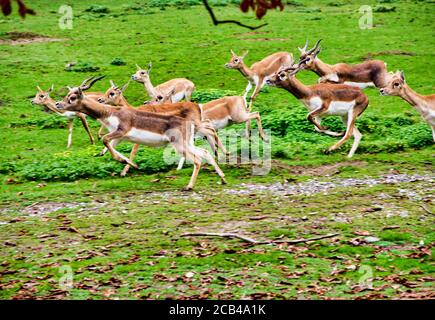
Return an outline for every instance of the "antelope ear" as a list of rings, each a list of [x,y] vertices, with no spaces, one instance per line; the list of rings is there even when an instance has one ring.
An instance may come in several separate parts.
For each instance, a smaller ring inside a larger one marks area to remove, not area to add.
[[[244,58],[249,52],[249,50],[246,50],[242,56],[239,58],[243,59],[244,59]]]
[[[152,62],[150,61],[147,68],[149,72],[151,70],[152,66]]]
[[[232,56],[237,56],[231,48],[230,50],[230,54],[231,52]]]
[[[54,84],[52,84],[48,90],[47,92],[50,93],[54,90]]]
[[[129,81],[124,85],[122,86],[121,91],[122,92],[123,92],[128,88],[130,81]]]
[[[36,87],[39,92],[43,92],[43,90],[38,86],[36,86]]]
[[[400,75],[401,79],[405,82],[405,77],[403,69],[401,72],[400,70]]]
[[[71,91],[73,90],[73,88],[69,86],[67,86],[68,90]]]
[[[137,64],[135,64],[137,68],[137,70],[142,70],[142,68]]]
[[[116,88],[118,87],[114,84],[113,80],[109,80],[109,82],[111,86],[111,87]]]

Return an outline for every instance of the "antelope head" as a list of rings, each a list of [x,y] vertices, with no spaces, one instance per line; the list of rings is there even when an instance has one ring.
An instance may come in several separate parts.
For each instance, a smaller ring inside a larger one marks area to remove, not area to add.
[[[380,89],[380,94],[384,96],[392,95],[393,96],[398,96],[402,94],[404,89],[404,85],[406,84],[404,73],[404,71],[398,71],[392,75],[391,76],[385,87]]]
[[[76,111],[80,111],[82,106],[82,101],[84,97],[83,92],[91,88],[94,83],[99,80],[106,76],[100,76],[98,77],[92,77],[84,80],[80,86],[72,88],[68,87],[69,93],[65,96],[63,100],[56,102],[56,106],[59,110]]]
[[[266,84],[270,86],[272,86],[281,87],[289,78],[293,77],[301,70],[305,69],[306,67],[305,62],[307,61],[304,59],[295,64],[291,65],[292,66],[283,67],[277,72],[273,74],[266,79]]]
[[[246,55],[247,55],[249,51],[245,51],[243,55],[239,56],[236,54],[235,54],[233,50],[230,50],[232,56],[230,60],[226,65],[225,63],[225,67],[231,69],[237,69],[241,68],[243,64],[243,60]]]
[[[306,42],[305,46],[302,48],[298,48],[301,54],[300,55],[300,60],[306,60],[305,65],[309,68],[311,68],[317,56],[321,51],[321,47],[319,47],[320,43],[323,40],[321,39],[316,42],[316,43],[314,47],[309,50],[307,50],[308,46],[308,39]]]
[[[155,97],[148,101],[145,101],[144,104],[147,105],[158,105],[167,103],[171,103],[171,97],[175,94],[176,90],[175,86],[171,91],[166,94],[164,94],[158,93]]]
[[[116,106],[120,105],[121,101],[123,98],[123,94],[127,88],[129,84],[129,82],[128,82],[123,86],[120,89],[111,79],[110,82],[111,87],[106,91],[104,95],[99,98],[98,97],[98,102],[111,105]]]
[[[132,75],[131,79],[138,82],[143,83],[144,83],[147,81],[149,81],[149,77],[150,71],[152,67],[152,63],[150,61],[146,69],[142,69],[137,63],[136,65],[137,69],[136,73]]]
[[[42,90],[39,86],[36,87],[38,91],[35,96],[31,101],[32,104],[41,105],[45,104],[49,98],[49,94],[53,91],[54,85],[50,85],[52,86],[46,91]]]

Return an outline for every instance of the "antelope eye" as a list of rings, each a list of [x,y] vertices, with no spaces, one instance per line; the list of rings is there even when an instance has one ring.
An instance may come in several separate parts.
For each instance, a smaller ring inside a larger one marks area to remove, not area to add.
[[[158,96],[157,98],[158,100],[162,100],[164,98],[162,96]]]
[[[75,95],[74,97],[73,95],[70,99],[70,101],[75,101],[76,99]]]
[[[239,59],[235,59],[234,62],[237,63],[239,62]]]
[[[39,98],[44,98],[44,95],[39,95]]]
[[[397,82],[393,84],[394,87],[398,87],[399,85],[399,83]]]
[[[141,71],[143,72],[140,72],[141,75],[145,75],[145,72]]]
[[[111,97],[115,96],[115,94],[116,93],[112,92],[109,94]]]

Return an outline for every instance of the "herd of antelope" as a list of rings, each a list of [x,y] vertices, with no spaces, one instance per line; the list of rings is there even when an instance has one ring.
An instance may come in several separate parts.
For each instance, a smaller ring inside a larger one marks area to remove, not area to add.
[[[171,144],[181,157],[178,168],[182,168],[185,159],[193,162],[194,168],[191,178],[185,189],[189,190],[193,188],[203,160],[212,165],[225,184],[225,176],[213,156],[207,150],[194,146],[194,136],[199,135],[206,138],[217,158],[219,150],[227,156],[227,152],[216,131],[225,127],[232,123],[246,123],[247,136],[250,137],[250,121],[255,119],[262,139],[268,142],[262,128],[260,114],[252,111],[253,104],[262,87],[266,84],[287,90],[305,105],[309,112],[307,119],[313,123],[316,131],[341,139],[326,151],[330,152],[337,149],[353,136],[354,141],[348,156],[352,157],[357,149],[362,136],[355,124],[357,117],[361,115],[368,106],[369,100],[362,90],[367,87],[378,87],[382,95],[390,95],[399,96],[415,107],[432,129],[433,137],[435,142],[435,95],[423,96],[412,90],[406,83],[403,71],[394,73],[388,72],[385,63],[379,60],[373,60],[355,65],[342,63],[330,65],[317,58],[321,50],[319,39],[313,48],[308,49],[308,40],[303,48],[299,48],[300,58],[296,64],[291,53],[286,52],[274,53],[249,67],[243,62],[247,52],[240,56],[231,51],[232,57],[225,67],[238,70],[249,81],[243,96],[228,96],[203,104],[191,103],[192,93],[195,89],[195,84],[184,78],[173,79],[154,87],[150,80],[151,62],[145,70],[137,65],[137,70],[130,79],[142,84],[151,99],[138,107],[132,107],[123,95],[130,82],[120,88],[110,79],[110,88],[105,92],[88,92],[94,83],[105,76],[88,78],[78,87],[68,87],[69,93],[60,101],[56,102],[49,96],[53,89],[53,84],[46,92],[37,86],[38,91],[31,103],[42,105],[59,115],[68,118],[68,148],[72,142],[73,118],[79,117],[93,144],[94,140],[86,120],[87,115],[101,122],[102,126],[98,134],[105,146],[100,155],[109,151],[114,159],[126,165],[121,175],[125,176],[130,167],[137,168],[134,159],[140,144],[155,147]],[[321,125],[321,118],[332,115],[341,117],[346,128],[345,132],[334,132]],[[320,77],[317,84],[306,86],[295,77],[300,70],[311,70]],[[121,140],[127,140],[135,144],[128,159],[114,148]],[[247,104],[247,97],[253,86],[255,88]],[[103,135],[104,129],[109,132]]]

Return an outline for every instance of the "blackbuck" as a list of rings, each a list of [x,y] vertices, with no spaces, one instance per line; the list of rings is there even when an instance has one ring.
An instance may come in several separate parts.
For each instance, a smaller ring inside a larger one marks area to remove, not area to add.
[[[171,144],[180,155],[193,162],[194,168],[190,181],[184,190],[190,190],[193,188],[203,160],[205,160],[212,165],[220,177],[223,184],[226,183],[224,174],[208,151],[194,146],[192,142],[192,137],[194,133],[194,123],[180,117],[143,111],[132,108],[121,108],[103,104],[86,97],[83,92],[89,89],[100,78],[92,78],[86,80],[78,87],[71,88],[63,100],[56,103],[57,109],[84,113],[96,119],[106,126],[110,132],[103,137],[103,142],[115,160],[132,166],[136,168],[138,167],[125,156],[120,153],[113,147],[113,143],[117,141],[124,140],[153,147],[157,147]]]
[[[37,85],[37,92],[35,96],[31,101],[32,104],[40,105],[44,106],[56,114],[63,117],[67,118],[68,120],[67,124],[68,132],[67,148],[70,148],[72,143],[72,136],[74,120],[76,117],[80,119],[90,139],[92,145],[95,143],[94,138],[90,130],[86,119],[86,115],[82,113],[69,111],[60,110],[56,107],[55,102],[50,96],[50,94],[53,90],[53,84],[48,90],[44,91]]]
[[[364,112],[368,105],[368,98],[359,88],[346,85],[324,83],[307,86],[295,78],[296,73],[304,68],[304,59],[297,64],[291,67],[284,68],[272,76],[267,80],[267,84],[285,89],[291,93],[305,105],[309,111],[308,120],[314,124],[317,131],[334,136],[339,136],[343,134],[331,132],[325,127],[321,125],[320,120],[323,117],[332,115],[341,117],[346,129],[343,138],[326,151],[328,153],[339,148],[352,136],[354,137],[354,142],[348,156],[349,158],[353,156],[359,145],[362,135],[355,125],[356,118]]]
[[[172,89],[176,89],[175,90],[171,97],[171,102],[178,102],[184,99],[187,101],[191,101],[191,97],[192,93],[195,89],[195,85],[189,80],[184,78],[180,78],[172,79],[154,87],[150,79],[150,73],[152,65],[151,62],[148,65],[147,69],[143,69],[136,64],[137,72],[130,78],[133,80],[143,84],[149,96],[153,98],[158,95],[167,95]]]
[[[304,60],[306,65],[306,69],[310,70],[317,74],[320,77],[318,81],[320,83],[328,82],[348,85],[358,87],[362,89],[374,86],[378,88],[384,87],[389,76],[385,62],[380,60],[370,60],[360,64],[352,65],[341,63],[331,65],[325,63],[318,58],[318,54],[322,51],[320,45],[321,40],[317,41],[314,47],[308,50],[308,40],[303,48],[298,48],[300,52],[300,60]]]
[[[177,116],[192,122],[194,125],[194,132],[197,134],[206,138],[216,156],[217,156],[219,148],[224,154],[228,154],[226,150],[219,138],[215,130],[209,121],[204,121],[201,106],[195,103],[191,102],[166,103],[175,90],[173,89],[165,96],[158,95],[151,101],[153,102],[135,108],[129,104],[123,95],[124,87],[120,89],[112,80],[110,80],[111,86],[99,100],[99,102],[115,106],[162,114],[170,116]],[[132,162],[139,149],[139,144],[135,144],[129,157]],[[120,176],[125,176],[129,170],[130,166],[126,165]],[[180,170],[185,160],[181,158],[177,169]],[[103,155],[108,149],[104,149],[100,155]]]
[[[283,67],[292,65],[293,61],[293,57],[291,53],[285,52],[280,52],[269,55],[260,61],[255,63],[250,68],[244,63],[244,59],[248,52],[247,50],[243,55],[239,56],[232,51],[234,50],[230,50],[232,56],[229,62],[225,66],[226,68],[238,70],[248,81],[248,83],[243,97],[246,99],[248,94],[255,84],[255,88],[253,94],[251,95],[249,104],[248,111],[252,111],[252,106],[262,87],[264,86],[266,78],[278,71]]]
[[[380,91],[381,95],[388,96],[388,95],[395,96],[399,96],[415,108],[421,115],[426,122],[431,126],[433,137],[435,143],[435,94],[429,95],[422,95],[417,93],[412,89],[409,86],[406,82],[405,77],[403,71],[398,71],[393,74],[391,78],[384,88],[381,88]]]

